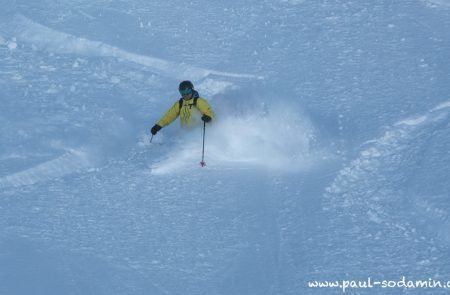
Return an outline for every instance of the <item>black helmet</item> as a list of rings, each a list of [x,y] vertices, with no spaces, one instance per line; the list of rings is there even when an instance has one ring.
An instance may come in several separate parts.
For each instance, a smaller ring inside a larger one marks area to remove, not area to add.
[[[179,85],[179,92],[180,90],[189,89],[194,89],[194,87],[191,81],[189,81],[185,80],[187,81],[182,81]]]

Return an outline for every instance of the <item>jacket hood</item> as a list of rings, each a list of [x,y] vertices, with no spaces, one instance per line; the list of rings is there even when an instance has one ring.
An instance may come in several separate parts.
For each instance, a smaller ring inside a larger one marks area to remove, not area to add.
[[[192,98],[198,98],[199,97],[199,93],[195,90],[193,90],[193,93]]]

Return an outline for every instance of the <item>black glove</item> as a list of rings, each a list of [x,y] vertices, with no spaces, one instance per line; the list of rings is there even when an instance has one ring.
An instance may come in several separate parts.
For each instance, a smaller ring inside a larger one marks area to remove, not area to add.
[[[151,129],[151,133],[152,135],[156,135],[158,131],[159,131],[163,128],[157,124],[155,124]]]
[[[201,117],[201,121],[202,120],[207,123],[211,121],[213,119],[211,117],[205,114]]]

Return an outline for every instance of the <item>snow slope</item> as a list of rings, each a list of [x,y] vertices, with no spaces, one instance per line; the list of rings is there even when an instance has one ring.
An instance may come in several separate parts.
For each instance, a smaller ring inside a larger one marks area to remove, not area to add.
[[[167,1],[161,4],[144,1],[17,1],[1,3],[0,30],[0,294],[340,294],[342,290],[307,286],[313,280],[399,280],[403,275],[412,280],[450,280],[449,185],[450,49],[448,0],[365,1],[340,0],[326,1],[267,0],[261,1]],[[181,132],[177,122],[158,133],[150,143],[149,129],[178,98],[177,85],[183,79],[191,79],[199,92],[211,102],[218,119],[206,129],[205,169],[200,167],[202,128]],[[446,289],[347,289],[350,294],[448,294]]]

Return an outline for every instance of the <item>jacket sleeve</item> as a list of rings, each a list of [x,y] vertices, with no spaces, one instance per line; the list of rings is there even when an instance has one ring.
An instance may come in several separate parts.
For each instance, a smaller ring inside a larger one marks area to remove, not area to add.
[[[197,105],[198,110],[203,114],[207,115],[212,118],[216,117],[211,107],[207,101],[203,98],[199,97],[201,98],[198,98]]]
[[[177,101],[166,113],[162,118],[157,124],[162,127],[164,127],[170,124],[175,120],[176,120],[179,115],[180,111],[179,106],[179,102]]]

